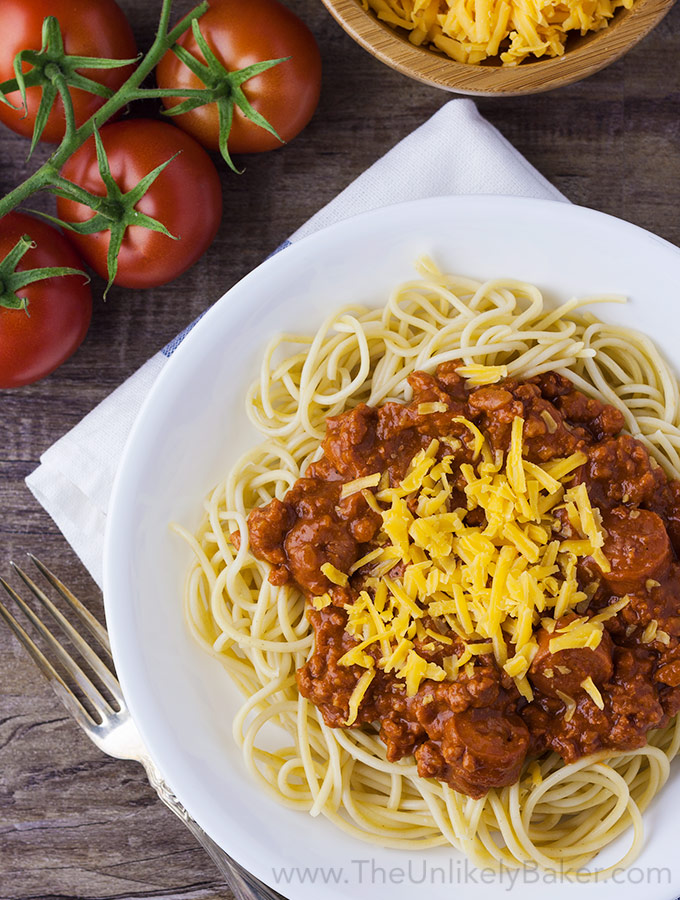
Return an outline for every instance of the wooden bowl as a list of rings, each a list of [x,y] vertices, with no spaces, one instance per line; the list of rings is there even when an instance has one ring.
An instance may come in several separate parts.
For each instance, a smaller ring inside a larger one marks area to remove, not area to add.
[[[321,0],[333,16],[356,41],[378,59],[400,72],[421,82],[453,92],[471,95],[505,94],[510,96],[547,91],[587,77],[618,59],[655,27],[672,6],[675,0],[637,0],[630,10],[620,8],[615,14],[607,28],[584,36],[576,35],[568,39],[564,56],[526,61],[515,67],[506,67],[496,63],[477,65],[456,62],[437,51],[412,45],[405,36],[379,20],[372,12],[364,10],[357,0]]]

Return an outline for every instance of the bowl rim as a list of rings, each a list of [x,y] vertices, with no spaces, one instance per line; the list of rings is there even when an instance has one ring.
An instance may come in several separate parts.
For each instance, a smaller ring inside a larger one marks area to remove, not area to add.
[[[619,10],[620,16],[613,25],[592,34],[590,40],[566,52],[563,56],[526,62],[516,67],[482,66],[461,63],[422,47],[411,44],[391,27],[363,8],[359,0],[321,0],[329,12],[350,36],[373,56],[399,72],[423,83],[453,92],[472,96],[519,95],[542,92],[565,86],[595,73],[617,60],[649,33],[671,9],[677,0],[634,0],[632,8]]]

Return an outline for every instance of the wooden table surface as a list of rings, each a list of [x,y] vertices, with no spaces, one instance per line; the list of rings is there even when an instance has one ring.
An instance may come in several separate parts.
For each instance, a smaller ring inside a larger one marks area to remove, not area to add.
[[[280,151],[245,159],[246,173],[238,178],[221,166],[226,207],[220,234],[200,264],[171,285],[150,291],[112,290],[106,303],[100,300],[102,283],[94,279],[95,309],[90,333],[78,353],[47,380],[20,390],[0,392],[0,575],[28,549],[38,555],[99,612],[98,591],[54,524],[25,487],[23,478],[36,467],[40,454],[206,307],[271,252],[281,241],[393,145],[432,115],[450,96],[411,81],[380,64],[347,37],[318,0],[287,0],[288,5],[309,23],[320,45],[325,67],[322,97],[315,119],[297,139]],[[159,802],[138,765],[112,760],[99,752],[68,717],[37,670],[5,628],[0,628],[0,900],[64,898],[230,898],[209,860],[180,823]],[[658,28],[621,61],[584,82],[552,93],[523,98],[479,100],[480,110],[542,173],[574,202],[620,216],[680,245],[680,4]],[[3,194],[32,170],[25,160],[26,142],[3,128],[0,132],[0,190]],[[134,28],[140,47],[148,46],[154,31],[158,0],[119,0]],[[176,13],[188,11],[192,2],[176,2]]]

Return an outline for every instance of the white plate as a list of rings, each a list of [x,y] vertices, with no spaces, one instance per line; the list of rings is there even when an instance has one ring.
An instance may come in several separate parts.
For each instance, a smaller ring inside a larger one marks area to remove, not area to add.
[[[432,900],[462,896],[467,900],[485,900],[508,893],[533,900],[544,895],[547,883],[531,870],[512,885],[507,872],[502,882],[467,865],[459,854],[448,848],[410,854],[382,849],[350,839],[326,821],[281,808],[250,780],[231,736],[231,723],[239,695],[218,663],[208,658],[189,638],[181,615],[181,588],[190,553],[167,529],[173,519],[192,529],[198,524],[202,499],[242,451],[259,439],[244,414],[244,393],[256,374],[266,340],[283,329],[313,331],[330,311],[352,300],[379,306],[397,283],[413,276],[412,261],[427,252],[446,270],[475,277],[511,276],[535,283],[556,300],[606,291],[628,294],[630,304],[597,309],[608,320],[636,326],[653,336],[669,358],[680,351],[680,250],[634,226],[596,212],[557,202],[479,196],[428,199],[376,211],[335,225],[275,255],[230,290],[199,322],[165,367],[144,406],[127,445],[113,493],[107,533],[104,576],[107,619],[123,689],[144,741],[176,794],[197,822],[226,850],[253,873],[292,898],[412,899],[425,894]],[[680,895],[680,856],[677,849],[677,807],[680,802],[680,773],[676,766],[672,778],[645,817],[647,841],[636,866],[616,884],[548,883],[551,900],[596,898],[670,900]],[[283,868],[292,873],[290,884],[275,877]],[[308,876],[294,874],[295,867],[312,869]]]

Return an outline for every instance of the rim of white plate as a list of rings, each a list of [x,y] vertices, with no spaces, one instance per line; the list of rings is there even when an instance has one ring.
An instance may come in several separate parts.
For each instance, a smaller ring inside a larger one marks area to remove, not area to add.
[[[254,285],[269,279],[275,285],[278,272],[295,266],[298,257],[334,252],[361,233],[372,234],[381,228],[410,227],[435,213],[470,218],[481,224],[495,215],[511,215],[519,221],[536,219],[581,225],[586,229],[620,238],[670,257],[680,276],[680,249],[640,227],[603,213],[559,201],[489,195],[466,195],[426,198],[372,210],[334,224],[295,243],[269,258],[235,285],[208,310],[171,356],[148,394],[132,428],[119,465],[110,500],[104,549],[104,587],[106,614],[116,664],[126,700],[148,750],[175,793],[198,824],[229,853],[262,880],[281,890],[281,885],[272,884],[272,860],[286,861],[275,847],[267,847],[267,860],[259,856],[253,842],[243,837],[238,829],[225,827],[224,812],[201,804],[192,794],[192,783],[184,770],[186,761],[168,739],[167,723],[157,710],[148,681],[148,667],[134,627],[135,573],[130,566],[129,534],[134,522],[140,487],[139,479],[163,419],[173,392],[181,388],[183,372],[194,366],[202,344],[219,321],[238,318]],[[343,885],[324,884],[324,897],[341,899],[359,896],[354,890]],[[649,895],[649,900],[667,900],[676,893],[671,885]],[[318,888],[296,885],[296,897],[318,896]],[[625,887],[617,889],[621,898],[629,896]],[[488,896],[506,888],[490,887]],[[589,889],[587,885],[579,885],[580,896]],[[571,896],[558,890],[554,898]],[[262,334],[261,351],[269,335]],[[181,588],[179,584],[176,601],[180,602]]]

